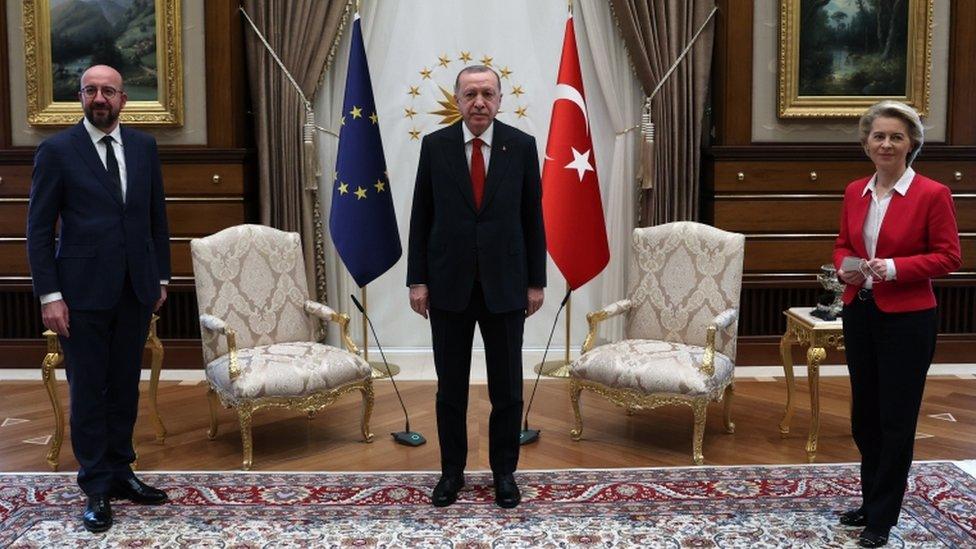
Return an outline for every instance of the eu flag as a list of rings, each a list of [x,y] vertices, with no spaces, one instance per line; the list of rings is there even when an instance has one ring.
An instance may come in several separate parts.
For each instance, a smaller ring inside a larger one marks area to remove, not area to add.
[[[362,288],[393,266],[401,256],[402,251],[383,150],[359,17],[356,13],[354,20],[340,131],[329,226],[336,249],[357,284]]]

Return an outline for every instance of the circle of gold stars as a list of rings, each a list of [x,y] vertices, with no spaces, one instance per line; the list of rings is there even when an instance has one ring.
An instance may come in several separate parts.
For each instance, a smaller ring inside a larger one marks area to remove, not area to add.
[[[494,69],[498,72],[502,85],[502,92],[515,97],[516,107],[513,112],[517,118],[526,118],[528,106],[520,103],[526,92],[523,86],[514,82],[512,78],[513,71],[510,67],[497,64],[492,56],[484,54],[476,61],[471,52],[461,50],[455,58],[446,53],[439,55],[436,62],[417,71],[420,80],[417,85],[408,85],[406,92],[409,104],[403,108],[403,118],[411,120],[411,127],[407,130],[409,139],[419,141],[423,130],[416,117],[420,114],[429,114],[440,117],[439,125],[450,125],[461,119],[461,115],[454,100],[453,87],[445,88],[434,80],[435,73],[444,69],[458,71],[462,67],[476,62]],[[441,109],[424,113],[415,108],[415,102],[421,95],[425,80],[431,81],[440,93],[440,98],[436,100]]]

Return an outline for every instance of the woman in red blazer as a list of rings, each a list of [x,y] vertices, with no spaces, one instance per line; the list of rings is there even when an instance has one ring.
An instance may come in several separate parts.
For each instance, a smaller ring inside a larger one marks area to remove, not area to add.
[[[872,106],[860,120],[860,139],[866,153],[876,166],[875,175],[854,181],[846,187],[839,230],[833,257],[839,278],[845,283],[843,326],[852,393],[852,435],[861,454],[862,506],[841,514],[840,523],[864,528],[858,541],[862,547],[879,547],[886,544],[890,528],[897,523],[912,458],[915,430],[926,377],[934,352],[939,319],[931,279],[950,273],[961,266],[960,244],[950,188],[914,172],[911,166],[924,141],[923,127],[918,114],[910,107],[896,101],[884,101]]]

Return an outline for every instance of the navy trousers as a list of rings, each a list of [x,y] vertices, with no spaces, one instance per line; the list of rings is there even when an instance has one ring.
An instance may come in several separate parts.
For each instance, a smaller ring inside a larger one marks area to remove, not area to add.
[[[525,318],[524,310],[501,313],[488,312],[480,283],[476,282],[466,311],[454,312],[430,309],[430,318],[435,366],[438,382],[436,401],[436,412],[442,471],[445,475],[458,475],[464,472],[467,454],[466,418],[469,390],[470,367],[475,324],[479,326],[485,346],[489,397],[492,407],[489,419],[489,457],[491,470],[496,474],[514,473],[518,464],[520,425],[523,403],[522,343]]]
[[[77,310],[69,308],[69,338],[60,337],[65,356],[70,393],[70,428],[73,451],[79,465],[78,484],[88,496],[109,494],[113,481],[132,477],[131,463],[136,459],[131,440],[138,409],[141,362],[153,307],[142,303],[136,298],[128,274],[117,306],[107,310]]]

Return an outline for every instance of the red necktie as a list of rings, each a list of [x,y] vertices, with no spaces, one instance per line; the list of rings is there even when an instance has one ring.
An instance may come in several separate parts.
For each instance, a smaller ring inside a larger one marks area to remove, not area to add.
[[[472,148],[470,173],[476,210],[480,210],[484,192],[485,178],[485,164],[482,149],[483,141],[479,138],[472,139]]]

